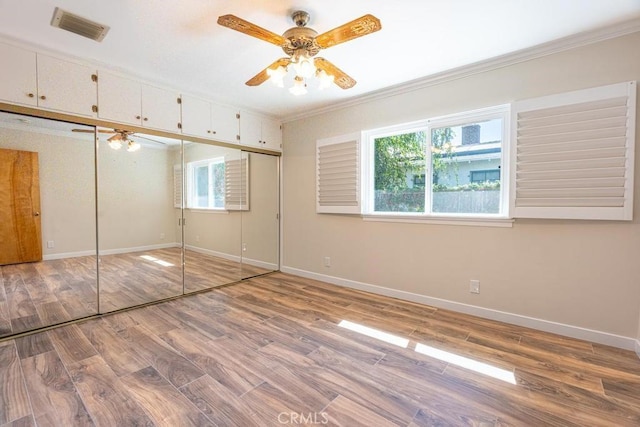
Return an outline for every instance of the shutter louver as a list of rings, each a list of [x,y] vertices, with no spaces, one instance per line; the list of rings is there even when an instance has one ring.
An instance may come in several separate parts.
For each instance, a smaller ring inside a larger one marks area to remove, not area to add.
[[[514,217],[632,220],[633,173],[635,116],[635,82],[619,84],[519,102],[512,109],[512,128],[516,144],[512,154],[512,171],[515,184],[512,188],[512,213]]]
[[[242,153],[242,158],[225,159],[225,209],[230,210],[249,210],[248,164],[249,160],[249,153]]]
[[[343,137],[333,138],[329,140],[321,140],[317,142],[316,165],[317,213],[361,213],[360,190],[360,184],[359,151],[360,139],[358,135],[350,135]]]
[[[173,190],[174,200],[173,200],[175,208],[182,208],[183,186],[183,176],[182,167],[179,165],[174,165],[173,170]]]

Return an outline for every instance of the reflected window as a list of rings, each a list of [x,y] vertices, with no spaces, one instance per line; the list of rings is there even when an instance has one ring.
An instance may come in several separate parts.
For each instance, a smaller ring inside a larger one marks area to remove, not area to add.
[[[218,158],[209,159],[188,163],[187,168],[188,173],[187,180],[187,207],[197,209],[225,209],[225,164],[224,157],[216,157]]]

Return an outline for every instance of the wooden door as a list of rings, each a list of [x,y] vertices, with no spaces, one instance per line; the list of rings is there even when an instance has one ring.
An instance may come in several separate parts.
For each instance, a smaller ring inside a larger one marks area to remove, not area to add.
[[[38,261],[42,260],[42,250],[40,208],[38,153],[34,152],[0,149],[0,265]]]

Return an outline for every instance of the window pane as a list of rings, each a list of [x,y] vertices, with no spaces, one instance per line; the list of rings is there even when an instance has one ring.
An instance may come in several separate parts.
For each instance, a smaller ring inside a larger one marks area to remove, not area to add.
[[[425,154],[426,132],[415,132],[378,138],[374,140],[375,151],[374,168],[375,172],[374,181],[374,212],[410,212],[425,213]]]
[[[208,199],[208,189],[209,181],[208,166],[204,165],[195,168],[194,172],[195,178],[195,192],[194,190],[196,207],[205,208],[209,206]]]
[[[432,212],[437,213],[459,213],[496,214],[500,213],[500,180],[502,133],[502,119],[495,119],[487,121],[467,124],[459,126],[433,129],[431,133],[432,169]]]
[[[218,208],[224,208],[225,190],[225,166],[224,162],[221,162],[212,164],[213,184],[213,192],[214,202],[213,207]]]

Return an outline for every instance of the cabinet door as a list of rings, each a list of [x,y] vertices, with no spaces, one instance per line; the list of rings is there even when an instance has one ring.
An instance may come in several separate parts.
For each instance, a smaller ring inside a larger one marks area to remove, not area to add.
[[[282,140],[281,125],[279,121],[266,118],[262,118],[262,139],[264,148],[279,151],[282,149]]]
[[[36,53],[30,51],[4,44],[0,44],[0,57],[2,60],[0,63],[0,72],[2,76],[0,79],[0,100],[33,106],[37,105]]]
[[[212,125],[211,132],[211,138],[220,141],[234,143],[238,143],[237,137],[240,131],[239,126],[238,112],[235,108],[211,104],[211,121]]]
[[[182,133],[194,136],[209,138],[211,137],[211,105],[208,101],[186,95],[183,95],[181,107],[182,109]]]
[[[96,117],[93,110],[97,103],[97,93],[96,84],[93,80],[92,76],[96,71],[90,67],[65,61],[44,55],[37,54],[38,107],[67,112],[84,116]]]
[[[143,84],[142,87],[142,125],[146,127],[174,132],[179,132],[180,112],[180,104],[178,103],[179,93],[177,92]]]
[[[100,71],[98,82],[98,117],[102,119],[123,123],[137,125],[141,125],[141,84],[137,81],[126,78],[106,72]]]
[[[244,111],[240,112],[240,141],[242,145],[248,145],[262,147],[261,138],[261,117],[255,114]]]

